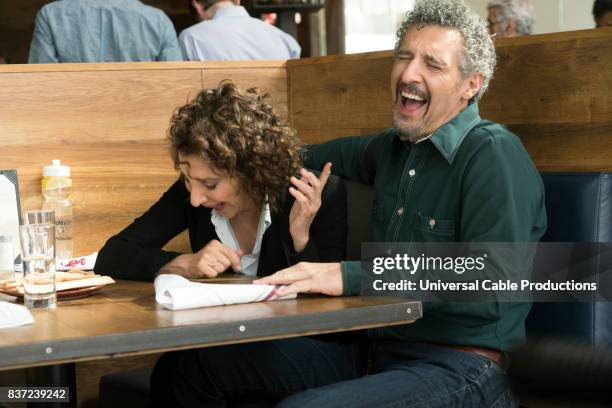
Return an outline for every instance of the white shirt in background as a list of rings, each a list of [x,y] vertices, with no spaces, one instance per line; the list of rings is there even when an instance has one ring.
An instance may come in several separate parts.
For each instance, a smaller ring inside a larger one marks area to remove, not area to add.
[[[259,19],[250,17],[244,7],[232,5],[218,9],[211,20],[203,21],[182,31],[179,36],[179,44],[185,60],[197,61],[202,60],[216,61],[223,60],[282,60],[299,58],[301,49],[296,40],[291,36],[278,28]]]

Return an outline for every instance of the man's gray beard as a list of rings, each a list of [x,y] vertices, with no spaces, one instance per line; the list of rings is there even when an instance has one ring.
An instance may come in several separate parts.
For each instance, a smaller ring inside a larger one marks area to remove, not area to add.
[[[393,113],[393,126],[400,140],[405,141],[409,141],[414,143],[422,139],[423,127],[421,126],[400,126],[398,119],[397,121],[395,110]]]

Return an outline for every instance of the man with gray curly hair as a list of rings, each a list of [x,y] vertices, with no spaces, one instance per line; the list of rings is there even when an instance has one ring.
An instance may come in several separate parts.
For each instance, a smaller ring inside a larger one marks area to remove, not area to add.
[[[341,138],[308,148],[306,166],[317,169],[332,161],[332,173],[373,186],[375,198],[372,220],[372,242],[439,242],[496,243],[537,242],[546,228],[543,184],[534,164],[518,138],[502,126],[480,118],[477,103],[492,77],[496,53],[485,23],[460,0],[421,0],[408,15],[399,30],[390,82],[392,100],[393,127],[375,135]],[[525,321],[530,304],[464,301],[423,303],[423,317],[412,324],[370,330],[365,341],[351,335],[341,339],[305,337],[213,348],[183,354],[178,365],[168,369],[184,375],[168,386],[178,405],[223,406],[245,402],[292,407],[495,407],[502,408],[518,406],[506,376],[504,354],[525,341]],[[278,295],[302,292],[324,293],[331,296],[372,294],[371,273],[359,260],[330,263],[303,262],[255,282],[284,285]],[[508,256],[501,263],[490,252],[488,278],[516,280],[531,258]],[[440,271],[422,271],[430,280]],[[424,279],[421,272],[411,279]],[[398,296],[397,290],[385,294]]]
[[[531,34],[535,23],[535,12],[530,0],[492,0],[487,3],[489,32],[497,38],[522,36]]]

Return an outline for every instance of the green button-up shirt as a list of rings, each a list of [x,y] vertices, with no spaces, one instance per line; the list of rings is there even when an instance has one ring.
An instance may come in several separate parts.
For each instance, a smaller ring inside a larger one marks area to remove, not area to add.
[[[543,183],[531,159],[518,138],[504,127],[480,118],[477,104],[473,103],[426,139],[416,144],[401,141],[392,128],[378,135],[342,138],[311,147],[308,152],[307,166],[318,169],[330,160],[333,164],[332,172],[345,178],[373,185],[375,195],[372,238],[374,242],[538,242],[546,228]],[[479,303],[452,303],[424,304],[424,317],[413,324],[372,330],[369,337],[477,346],[508,350],[522,343],[525,337],[524,322],[531,304],[485,302]],[[359,293],[364,273],[359,262],[342,262],[343,290],[346,295]]]

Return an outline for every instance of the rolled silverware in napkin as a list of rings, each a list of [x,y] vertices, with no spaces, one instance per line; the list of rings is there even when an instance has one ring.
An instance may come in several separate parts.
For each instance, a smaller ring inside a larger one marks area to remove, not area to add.
[[[244,303],[288,299],[296,298],[295,294],[282,297],[277,296],[276,293],[280,286],[276,285],[234,284],[213,284],[192,282],[182,276],[169,274],[162,274],[157,277],[154,282],[157,303],[170,310],[177,310]]]

